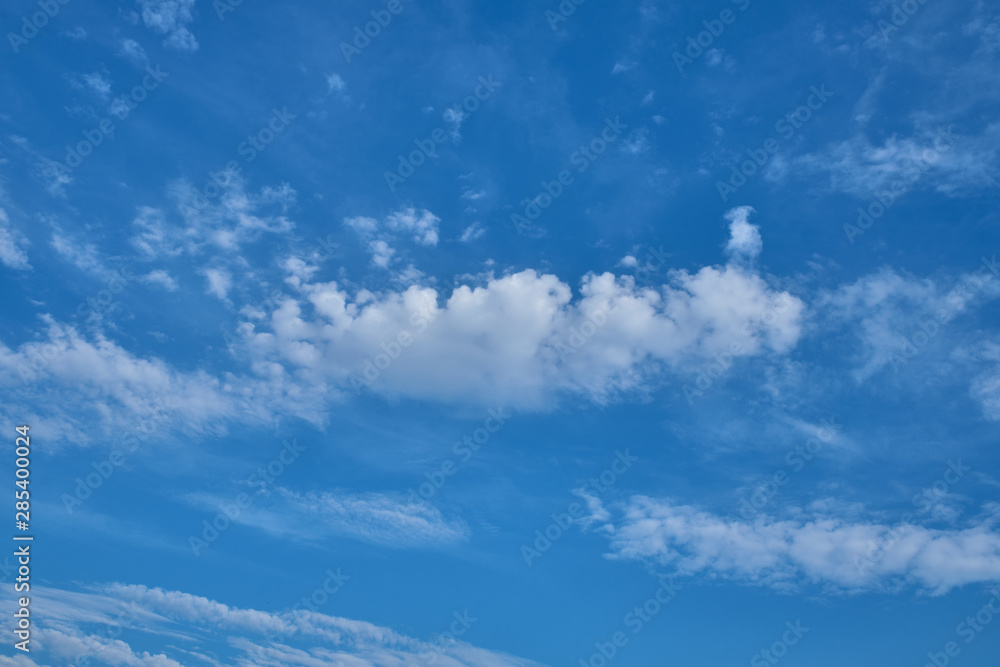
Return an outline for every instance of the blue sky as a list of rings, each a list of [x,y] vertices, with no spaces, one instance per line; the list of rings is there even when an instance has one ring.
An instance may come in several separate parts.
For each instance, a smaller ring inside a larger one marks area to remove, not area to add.
[[[1000,175],[1000,18],[995,2],[782,2],[354,2],[273,6],[223,0],[141,0],[116,4],[17,0],[0,10],[5,35],[0,83],[0,422],[13,447],[16,426],[31,426],[33,650],[26,654],[4,641],[2,665],[591,665],[993,665],[1000,643],[1000,466],[996,454],[1000,399],[998,179]],[[4,607],[14,609],[13,555],[0,562]]]

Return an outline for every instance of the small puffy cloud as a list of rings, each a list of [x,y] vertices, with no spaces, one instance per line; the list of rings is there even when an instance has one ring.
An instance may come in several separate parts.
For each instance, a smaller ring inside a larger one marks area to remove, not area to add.
[[[426,209],[419,210],[409,207],[390,214],[380,223],[374,218],[363,216],[344,218],[344,225],[355,232],[364,243],[372,258],[372,263],[379,268],[388,268],[395,254],[394,243],[404,237],[408,237],[417,244],[432,246],[437,245],[439,238],[439,218]]]
[[[463,243],[470,243],[485,235],[486,230],[479,222],[475,222],[466,228],[462,233],[459,240]]]
[[[0,208],[0,263],[11,269],[24,270],[31,268],[27,255],[23,249],[27,242],[21,235],[10,228],[8,216],[4,210]]]
[[[106,72],[92,72],[73,76],[70,80],[73,86],[78,89],[87,90],[103,100],[110,98],[111,92],[111,80]]]
[[[187,25],[192,22],[195,0],[136,0],[143,23],[149,28],[160,34],[165,36],[164,45],[182,51],[196,51],[199,45],[193,34],[188,30]]]
[[[730,210],[725,214],[725,218],[730,221],[730,238],[726,247],[727,254],[735,258],[755,259],[763,249],[762,239],[758,227],[749,222],[749,216],[755,210],[749,206],[740,206]]]
[[[147,274],[143,278],[144,282],[158,286],[168,291],[175,291],[179,288],[176,280],[163,270],[154,270]]]
[[[203,272],[209,285],[205,292],[225,301],[232,283],[231,276],[228,272],[218,269],[208,269]]]
[[[144,49],[136,40],[130,39],[123,39],[120,44],[119,53],[137,66],[145,66],[148,62],[148,57]]]
[[[372,256],[372,263],[379,268],[387,269],[395,252],[393,248],[384,240],[379,239],[369,242],[369,250]]]
[[[443,112],[442,118],[450,128],[450,135],[453,142],[458,143],[461,139],[461,126],[464,121],[469,115],[459,106],[448,108]]]
[[[368,237],[374,234],[378,229],[378,220],[368,217],[358,216],[344,219],[344,224],[349,228],[356,232],[359,236]]]
[[[621,266],[627,268],[634,268],[638,266],[638,259],[632,255],[625,255],[617,264]]]
[[[336,73],[332,73],[325,76],[328,89],[328,92],[337,92],[342,93],[346,88],[346,84],[340,75]]]
[[[414,241],[422,245],[435,246],[438,242],[438,228],[440,219],[429,211],[425,209],[418,212],[413,208],[407,208],[389,215],[386,219],[386,226],[392,230],[411,234]]]

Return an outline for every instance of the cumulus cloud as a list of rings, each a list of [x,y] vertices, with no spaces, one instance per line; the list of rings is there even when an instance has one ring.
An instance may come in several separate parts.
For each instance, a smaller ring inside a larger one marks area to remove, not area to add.
[[[762,516],[751,522],[731,519],[663,499],[635,496],[609,522],[605,514],[602,530],[609,535],[613,557],[651,561],[682,575],[705,575],[793,590],[805,583],[830,585],[843,590],[889,590],[902,585],[915,585],[940,595],[965,584],[1000,581],[1000,534],[993,529],[1000,518],[1000,504],[987,504],[978,524],[962,529],[938,530],[900,521],[892,524],[856,522],[834,517],[820,510],[801,512],[795,519],[783,520]]]
[[[418,211],[410,206],[390,214],[380,223],[374,218],[362,216],[344,218],[344,225],[355,232],[366,245],[371,256],[373,265],[383,269],[388,269],[396,252],[393,244],[405,237],[409,237],[415,243],[426,246],[436,246],[439,240],[439,218],[426,209]]]
[[[384,667],[432,662],[443,667],[542,667],[539,663],[480,648],[449,635],[427,640],[414,639],[383,626],[306,610],[271,612],[234,607],[206,598],[182,592],[117,583],[90,586],[78,591],[33,586],[32,605],[46,622],[35,627],[32,658],[8,659],[10,665],[76,664],[81,657],[89,657],[90,663],[152,667],[178,667],[191,664],[276,666],[283,665],[349,665],[353,667]],[[144,650],[137,650],[119,637],[121,626],[142,634]],[[458,612],[469,627],[477,619],[466,610]],[[12,589],[1,594],[5,602],[12,602]],[[354,585],[347,572],[340,585]]]
[[[208,285],[206,292],[222,300],[226,300],[228,292],[232,284],[232,277],[228,272],[218,269],[207,269],[204,272]]]
[[[168,47],[183,51],[196,51],[199,45],[196,39],[187,26],[193,19],[193,11],[195,0],[136,0],[143,23],[149,28],[160,34],[165,36],[164,45]]]
[[[725,249],[730,256],[751,259],[756,258],[762,250],[763,244],[758,227],[749,222],[749,216],[755,210],[749,206],[741,206],[729,210],[725,216],[730,222],[730,238]]]
[[[101,99],[107,100],[111,94],[111,82],[107,72],[93,72],[91,73],[77,75],[71,78],[72,85],[77,88],[88,90]]]
[[[422,245],[433,246],[438,243],[438,228],[440,220],[437,216],[426,210],[418,212],[413,208],[407,208],[391,214],[386,219],[386,226],[391,230],[412,235],[413,240]]]
[[[803,302],[790,294],[772,289],[763,278],[736,264],[668,273],[666,284],[651,288],[638,286],[631,276],[585,275],[576,298],[571,287],[556,276],[530,270],[486,279],[482,285],[461,285],[447,295],[431,287],[411,286],[404,291],[375,294],[365,290],[352,294],[337,282],[301,284],[302,297],[288,297],[267,319],[243,323],[247,352],[256,363],[276,363],[299,377],[393,395],[464,401],[501,401],[540,409],[561,393],[574,393],[604,402],[623,392],[642,391],[654,385],[666,373],[680,371],[714,354],[735,350],[735,357],[787,351],[799,340]]]

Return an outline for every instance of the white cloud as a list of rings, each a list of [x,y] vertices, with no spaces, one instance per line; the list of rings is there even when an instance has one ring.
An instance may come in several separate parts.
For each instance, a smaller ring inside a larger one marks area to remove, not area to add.
[[[530,270],[487,280],[480,287],[460,286],[449,297],[429,287],[412,286],[404,291],[375,294],[363,290],[352,296],[336,282],[302,284],[303,297],[287,300],[266,319],[246,323],[247,351],[256,362],[276,363],[313,382],[332,382],[335,386],[356,385],[367,367],[372,391],[463,402],[505,402],[543,409],[556,395],[567,392],[605,401],[622,392],[643,391],[661,381],[665,373],[685,371],[699,360],[738,347],[735,357],[787,351],[800,337],[802,302],[788,294],[772,290],[762,278],[735,264],[722,267],[706,267],[695,273],[675,270],[665,275],[666,284],[653,288],[638,287],[631,276],[588,275],[583,278],[579,298],[574,299],[571,287],[553,275],[542,275]],[[374,369],[373,360],[403,333],[408,345],[384,370]]]
[[[726,247],[727,254],[735,258],[755,259],[763,249],[763,243],[758,227],[749,222],[749,215],[755,210],[749,206],[740,206],[729,210],[725,216],[730,222],[730,238]]]
[[[328,92],[335,92],[342,93],[346,88],[346,84],[340,75],[336,73],[332,73],[325,76],[328,88]]]
[[[71,78],[71,82],[75,88],[88,90],[101,99],[107,100],[111,94],[111,82],[107,73],[97,72],[77,75]]]
[[[637,155],[646,152],[650,149],[650,143],[648,137],[648,129],[644,128],[637,129],[622,141],[621,148],[622,152],[632,155]]]
[[[148,283],[158,285],[168,291],[175,291],[179,288],[176,280],[163,270],[154,270],[144,276],[143,280]]]
[[[17,400],[26,403],[17,409],[36,417],[40,428],[50,432],[62,422],[84,434],[92,433],[95,422],[106,430],[124,431],[168,413],[193,430],[211,429],[218,419],[236,416],[237,400],[222,391],[218,381],[201,373],[178,373],[158,358],[140,359],[99,334],[93,342],[85,339],[73,328],[56,323],[46,315],[47,339],[23,344],[15,350],[0,343],[0,376],[6,386],[22,388]]]
[[[981,403],[983,412],[987,419],[994,421],[1000,421],[1000,345],[993,343],[986,343],[979,348],[976,361],[982,364],[989,364],[987,370],[976,377],[971,386],[971,395]]]
[[[458,639],[418,640],[374,624],[300,609],[275,613],[225,605],[214,600],[177,591],[114,583],[87,587],[80,592],[33,586],[33,603],[43,610],[47,623],[35,629],[37,644],[31,655],[53,664],[75,664],[82,655],[90,658],[90,663],[152,667],[176,667],[195,664],[280,666],[284,665],[321,666],[380,667],[433,663],[442,667],[542,667],[539,663],[479,648]],[[146,651],[136,650],[108,629],[128,627],[141,634]],[[8,660],[10,665],[36,665],[30,659]],[[478,620],[465,609],[466,630]],[[12,590],[0,593],[6,603],[11,601]],[[354,586],[348,572],[340,585]]]
[[[459,240],[463,243],[470,243],[485,235],[486,229],[479,222],[475,222],[466,228],[462,233]]]
[[[940,285],[941,280],[922,279],[900,274],[887,268],[865,276],[852,283],[818,294],[815,301],[815,308],[826,331],[846,324],[862,344],[855,355],[859,366],[853,373],[858,383],[891,365],[896,371],[912,351],[904,346],[917,332],[936,343],[945,336],[939,336],[952,320],[975,307],[1000,296],[1000,282],[988,269],[989,263],[975,271],[963,274],[949,281],[951,286]]]
[[[458,143],[461,139],[461,134],[460,129],[462,124],[469,115],[458,106],[449,108],[445,109],[442,116],[444,121],[450,126],[450,135],[454,143]]]
[[[165,212],[155,207],[140,207],[133,221],[136,232],[129,241],[149,259],[158,259],[187,253],[195,256],[213,248],[235,253],[244,245],[256,241],[264,234],[285,235],[294,229],[294,224],[284,215],[296,199],[296,192],[285,184],[276,188],[264,187],[255,193],[246,191],[243,180],[237,174],[223,173],[218,177],[226,183],[215,191],[219,194],[209,198],[186,182],[173,182],[167,190],[180,217],[179,221],[170,220]]]
[[[638,266],[638,259],[632,255],[625,255],[617,264],[626,268],[634,268]]]
[[[253,505],[240,514],[238,521],[280,537],[308,541],[325,539],[333,536],[346,537],[384,546],[399,548],[429,548],[465,541],[470,532],[461,520],[446,521],[439,510],[427,504],[413,502],[404,498],[377,493],[355,494],[337,491],[302,493],[279,487],[273,490],[268,498],[257,496]],[[217,508],[226,498],[196,494],[188,500],[211,509]]]
[[[228,292],[232,284],[231,276],[228,272],[218,269],[208,269],[203,272],[208,282],[207,293],[213,295],[222,300],[226,300]]]
[[[148,57],[144,49],[136,40],[130,39],[123,39],[120,44],[120,54],[136,65],[141,66],[148,64]]]
[[[393,248],[389,246],[387,242],[383,240],[374,240],[369,243],[369,250],[372,256],[372,263],[376,266],[383,269],[387,269],[395,252]]]
[[[0,208],[0,263],[11,269],[22,270],[31,269],[28,257],[23,248],[28,242],[18,233],[10,228],[8,216],[4,210]]]
[[[372,257],[372,263],[379,268],[388,269],[396,252],[391,242],[398,240],[404,235],[421,245],[434,246],[438,244],[440,219],[428,210],[419,210],[409,207],[390,214],[380,223],[374,218],[362,216],[344,218],[344,225],[353,230],[365,244]]]
[[[100,252],[94,244],[82,242],[77,238],[73,238],[67,235],[60,229],[56,227],[53,233],[51,243],[56,252],[84,272],[105,281],[110,280],[119,275],[117,271],[106,266],[106,258]]]
[[[828,174],[830,190],[873,199],[876,195],[890,193],[894,200],[926,180],[938,191],[951,196],[972,190],[997,186],[1000,172],[1000,123],[993,123],[985,128],[979,136],[967,137],[952,134],[949,128],[918,129],[913,137],[901,138],[892,135],[880,145],[873,145],[865,136],[860,134],[848,140],[833,144],[822,151],[794,158],[789,162],[793,169],[781,164],[765,173],[773,180],[783,180],[787,172],[805,176],[821,173]]]
[[[438,231],[440,219],[429,211],[425,209],[418,212],[413,208],[407,208],[391,214],[387,217],[385,223],[388,228],[394,231],[412,234],[413,240],[422,245],[434,246],[439,242]]]
[[[373,218],[361,216],[345,218],[344,224],[355,232],[360,236],[367,238],[374,234],[378,229],[378,221]]]
[[[828,515],[822,509],[800,512],[798,517],[784,521],[762,516],[752,522],[725,518],[689,506],[637,495],[621,508],[619,519],[605,523],[600,529],[609,534],[612,552],[618,558],[650,560],[683,575],[701,574],[792,590],[807,582],[831,585],[844,590],[889,590],[904,584],[920,586],[938,595],[965,584],[1000,581],[1000,535],[992,529],[1000,519],[1000,504],[987,505],[978,524],[964,529],[939,530],[897,522],[889,524],[853,522]]]
[[[142,21],[149,28],[160,34],[165,36],[164,45],[182,51],[196,51],[199,46],[197,41],[193,34],[188,30],[187,26],[193,19],[192,11],[195,5],[195,0],[137,0],[137,4],[140,9]]]

